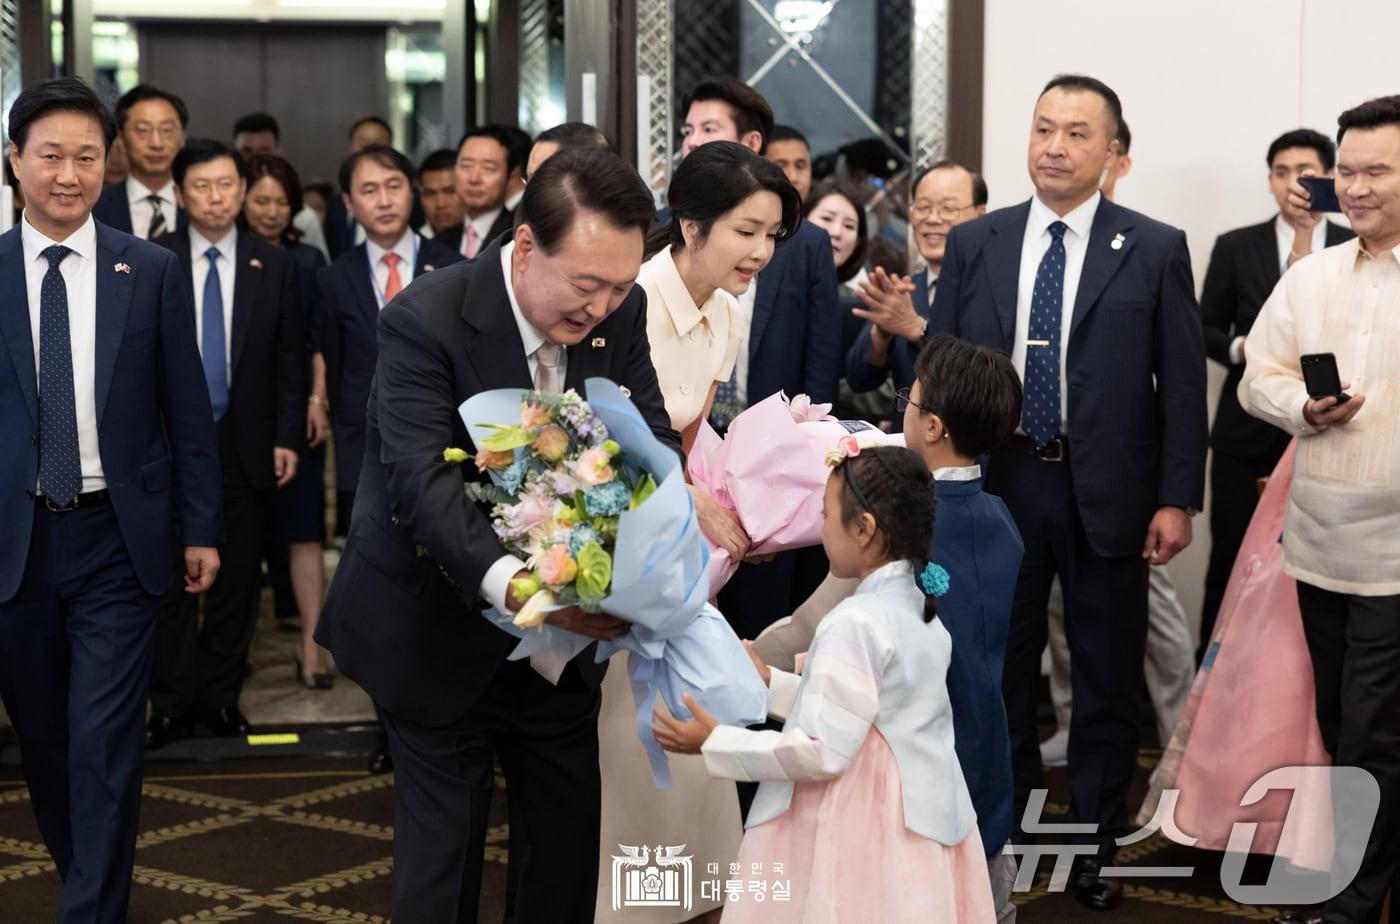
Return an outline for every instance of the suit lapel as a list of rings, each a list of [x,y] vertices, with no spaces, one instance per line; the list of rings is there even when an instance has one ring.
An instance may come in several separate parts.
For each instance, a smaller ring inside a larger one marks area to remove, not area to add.
[[[350,287],[354,292],[364,314],[373,329],[377,330],[379,306],[373,285],[366,246],[362,244],[356,247],[348,264]]]
[[[36,370],[34,362],[33,331],[30,322],[26,279],[20,228],[16,227],[0,237],[0,333],[5,339],[33,425],[37,431],[38,421]]]
[[[753,284],[757,286],[751,322],[748,348],[750,357],[756,356],[764,332],[771,315],[788,266],[792,260],[786,258],[779,260],[771,261],[766,270],[767,280],[764,272],[760,272]],[[784,242],[784,247],[796,247],[796,240]]]
[[[991,238],[986,245],[987,256],[984,262],[1006,344],[1013,344],[1015,336],[1021,253],[1030,206],[1028,201],[1021,206],[1007,212],[1002,220],[992,226]]]
[[[1257,271],[1260,275],[1261,291],[1267,294],[1281,278],[1281,272],[1277,246],[1277,238],[1274,226],[1274,220],[1258,225],[1256,234],[1252,236],[1252,247],[1256,259]]]
[[[501,266],[500,247],[492,245],[480,255],[469,278],[460,315],[463,321],[474,333],[466,342],[466,351],[483,389],[519,387],[530,388],[532,381],[524,347],[506,289]],[[572,372],[574,363],[570,361],[566,375]]]
[[[247,235],[239,234],[236,243],[233,304],[231,323],[232,340],[230,354],[231,377],[236,374],[250,328],[263,272],[260,260],[254,265],[255,242]]]
[[[930,271],[926,269],[914,278],[915,288],[913,295],[914,307],[919,315],[926,318],[930,317],[931,309],[929,294],[929,283]]]
[[[1328,221],[1327,226],[1325,240],[1325,246],[1330,247],[1345,242],[1354,237],[1354,233],[1349,229]]]
[[[144,270],[150,272],[151,268],[132,265],[127,273],[116,269],[128,246],[121,235],[111,232],[99,224],[97,230],[95,379],[95,397],[97,421],[101,423],[130,306],[135,276]]]
[[[1070,339],[1095,307],[1105,288],[1134,246],[1134,237],[1131,233],[1133,223],[1125,211],[1104,198],[1097,209],[1086,246],[1086,251],[1070,329]],[[1112,246],[1121,241],[1121,247]]]

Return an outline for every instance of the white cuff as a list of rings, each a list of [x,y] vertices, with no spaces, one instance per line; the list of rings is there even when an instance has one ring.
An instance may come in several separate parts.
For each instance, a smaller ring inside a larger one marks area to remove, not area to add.
[[[479,595],[483,600],[503,614],[511,613],[507,606],[509,583],[518,572],[526,569],[525,563],[513,555],[506,554],[499,558],[487,571],[480,584]]]
[[[1307,404],[1311,399],[1304,389],[1301,399],[1297,402],[1291,416],[1291,421],[1294,427],[1294,431],[1297,435],[1304,436],[1313,435],[1321,431],[1309,424],[1305,418],[1304,411]]]
[[[1237,365],[1241,365],[1245,364],[1245,343],[1247,338],[1243,336],[1237,336],[1231,343],[1228,350],[1228,355],[1232,364]]]
[[[801,676],[776,668],[770,668],[770,681],[769,685],[770,699],[768,712],[771,717],[785,720],[790,714],[795,704],[797,692],[801,682]]]

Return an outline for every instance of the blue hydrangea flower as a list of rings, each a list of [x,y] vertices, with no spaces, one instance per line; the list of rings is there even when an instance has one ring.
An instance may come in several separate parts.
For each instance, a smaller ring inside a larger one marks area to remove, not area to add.
[[[516,460],[500,474],[503,490],[516,497],[520,494],[523,484],[530,468],[529,459],[518,454]]]
[[[929,562],[918,577],[918,583],[922,591],[929,596],[940,597],[947,593],[950,582],[949,574],[942,566]]]
[[[604,544],[601,534],[590,524],[584,524],[576,525],[569,534],[569,546],[571,555],[577,558],[581,550],[591,542],[597,542],[600,546]]]
[[[589,515],[610,517],[619,515],[628,508],[631,498],[631,491],[619,481],[613,481],[592,488],[585,494],[585,506]]]

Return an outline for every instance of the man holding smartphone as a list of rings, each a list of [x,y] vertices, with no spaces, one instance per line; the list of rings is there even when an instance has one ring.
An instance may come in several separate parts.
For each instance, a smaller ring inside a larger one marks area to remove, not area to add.
[[[1400,349],[1400,94],[1369,101],[1340,115],[1336,195],[1358,238],[1295,261],[1263,307],[1245,344],[1246,367],[1237,393],[1244,410],[1300,438],[1283,536],[1285,572],[1297,579],[1300,611],[1314,670],[1317,716],[1323,740],[1336,766],[1359,766],[1373,776],[1380,789],[1379,809],[1361,865],[1354,879],[1317,914],[1288,919],[1346,924],[1376,920],[1387,891],[1400,887],[1400,558],[1395,551],[1400,542],[1400,369],[1392,359]],[[1311,365],[1340,368],[1340,381],[1304,375],[1304,356]],[[1304,183],[1294,182],[1289,201],[1294,208],[1307,208],[1311,198]],[[1342,400],[1337,385],[1351,396]]]

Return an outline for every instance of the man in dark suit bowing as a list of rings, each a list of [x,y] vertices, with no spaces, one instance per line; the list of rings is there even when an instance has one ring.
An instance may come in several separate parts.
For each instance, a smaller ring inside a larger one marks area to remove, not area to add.
[[[1069,735],[1070,821],[1097,826],[1097,854],[1077,858],[1070,881],[1081,903],[1107,909],[1121,901],[1121,884],[1098,873],[1113,858],[1114,838],[1126,832],[1126,795],[1134,772],[1140,728],[1149,562],[1162,565],[1191,542],[1191,517],[1203,502],[1206,441],[1205,358],[1184,233],[1104,200],[1098,188],[1114,146],[1122,108],[1113,90],[1093,78],[1061,75],[1046,85],[1034,112],[1027,163],[1037,192],[1031,200],[952,229],[935,297],[929,332],[947,332],[1009,353],[1025,384],[1022,427],[1012,444],[989,459],[987,490],[1006,500],[1026,545],[1014,603],[1004,680],[1019,820],[1031,792],[1043,786],[1036,723],[1039,663],[1047,638],[1046,607],[1053,577],[1062,578],[1075,707]]]
[[[0,431],[7,440],[0,467],[0,694],[19,739],[32,810],[63,884],[57,921],[109,924],[126,920],[140,805],[147,684],[158,605],[173,580],[172,565],[180,556],[172,527],[177,512],[182,525],[184,590],[194,594],[208,589],[219,569],[220,487],[212,421],[187,296],[177,261],[168,251],[93,221],[90,210],[101,189],[105,156],[117,132],[111,114],[82,80],[68,76],[23,90],[9,110],[10,162],[27,204],[20,226],[0,236]]]
[[[524,565],[503,552],[486,515],[466,500],[462,484],[475,470],[443,462],[443,448],[470,444],[456,408],[473,393],[498,388],[581,389],[587,377],[603,376],[623,385],[657,436],[678,449],[650,361],[643,292],[634,285],[654,208],[647,186],[627,163],[604,149],[568,149],[549,159],[527,185],[513,239],[493,242],[476,261],[440,270],[414,283],[380,314],[380,353],[368,411],[365,458],[347,547],[326,601],[317,639],[334,653],[338,667],[371,694],[387,727],[395,771],[393,916],[400,921],[475,921],[494,761],[499,758],[510,788],[520,874],[514,919],[540,923],[592,921],[595,904],[600,801],[596,723],[602,670],[585,650],[552,686],[526,662],[506,662],[515,640],[478,615],[485,605],[512,612],[521,604],[506,588]],[[598,640],[621,633],[625,623],[571,609],[550,616],[555,624]]]
[[[159,629],[152,684],[152,717],[147,732],[153,747],[186,733],[199,720],[216,735],[241,736],[249,730],[238,704],[256,619],[260,551],[275,492],[293,478],[304,441],[308,389],[304,364],[305,330],[296,265],[287,253],[235,228],[247,187],[242,157],[224,142],[192,139],[175,158],[173,173],[179,199],[191,218],[189,227],[160,239],[180,261],[184,283],[194,303],[193,319],[217,436],[223,484],[224,539],[220,546],[223,571],[203,599],[202,621],[197,598],[186,596]]]
[[[1335,146],[1329,137],[1310,129],[1296,129],[1279,136],[1268,148],[1269,186],[1280,210],[1272,220],[1224,233],[1216,241],[1204,280],[1201,302],[1207,355],[1227,369],[1211,433],[1211,549],[1201,618],[1199,660],[1205,656],[1233,565],[1258,501],[1257,479],[1270,475],[1292,436],[1243,410],[1236,394],[1245,369],[1244,342],[1260,310],[1286,269],[1303,256],[1353,238],[1353,231],[1324,219],[1321,213],[1302,211],[1289,204],[1288,191],[1293,182],[1302,175],[1330,175],[1335,163]]]

